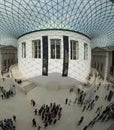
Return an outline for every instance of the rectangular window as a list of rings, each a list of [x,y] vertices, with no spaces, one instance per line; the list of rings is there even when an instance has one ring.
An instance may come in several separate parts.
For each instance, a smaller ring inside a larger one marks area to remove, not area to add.
[[[84,60],[87,60],[88,58],[88,44],[86,43],[84,43]]]
[[[22,44],[22,58],[26,58],[26,43],[24,41]]]
[[[60,59],[60,51],[61,53],[60,48],[61,40],[59,39],[50,39],[51,47],[51,59]]]
[[[79,59],[79,46],[78,41],[72,40],[70,42],[70,50],[71,56],[70,54],[70,59],[75,60],[75,59]]]
[[[41,58],[41,44],[40,40],[33,40],[32,43],[32,57],[35,58]]]

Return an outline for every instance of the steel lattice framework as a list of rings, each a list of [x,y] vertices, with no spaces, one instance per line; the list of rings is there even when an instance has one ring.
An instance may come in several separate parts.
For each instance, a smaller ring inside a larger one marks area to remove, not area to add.
[[[88,36],[92,39],[92,47],[99,46],[109,46],[114,44],[114,3],[108,0],[0,0],[0,38],[1,44],[6,44],[12,42],[16,42],[16,40],[19,36],[32,31],[44,29],[54,29],[52,28],[61,29],[67,29],[77,31],[82,33]]]

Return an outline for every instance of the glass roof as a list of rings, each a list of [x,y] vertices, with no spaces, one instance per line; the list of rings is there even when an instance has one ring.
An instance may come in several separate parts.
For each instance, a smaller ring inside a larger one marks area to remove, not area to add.
[[[60,29],[67,29],[77,31],[82,33],[88,36],[92,39],[92,47],[99,46],[101,47],[106,46],[114,45],[114,3],[113,3],[109,0],[0,0],[0,38],[1,44],[7,44],[9,40],[11,43],[11,41],[15,42],[15,41],[19,36],[32,31],[43,29],[51,29],[55,28]]]

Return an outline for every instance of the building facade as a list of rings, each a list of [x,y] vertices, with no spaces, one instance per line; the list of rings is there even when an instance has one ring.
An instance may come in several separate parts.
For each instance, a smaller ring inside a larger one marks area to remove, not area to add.
[[[90,43],[90,39],[87,37],[81,34],[74,32],[62,30],[45,30],[43,31],[33,32],[20,37],[18,40],[18,63],[19,69],[23,75],[27,78],[29,78],[37,76],[47,76],[52,73],[58,73],[63,77],[71,77],[80,81],[86,80],[85,79],[90,71],[91,52]]]
[[[109,77],[114,75],[114,71],[113,58],[114,58],[113,55],[113,48],[107,48],[109,47],[103,48],[101,48],[97,47],[93,49],[92,52],[92,60],[91,65],[93,68],[97,68],[96,69],[99,73],[103,79],[106,79],[104,80],[111,78]]]
[[[4,72],[8,72],[9,71],[9,67],[12,65],[17,63],[17,48],[14,47],[10,45],[11,46],[7,46],[1,45],[0,48],[0,69],[2,73]]]

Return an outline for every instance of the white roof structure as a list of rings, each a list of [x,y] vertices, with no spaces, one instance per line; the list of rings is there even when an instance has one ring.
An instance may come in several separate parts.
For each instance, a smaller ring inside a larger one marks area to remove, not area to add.
[[[82,33],[86,35],[92,39],[91,43],[92,47],[97,47],[95,46],[103,47],[107,46],[114,45],[114,3],[113,3],[109,0],[0,0],[0,40],[1,44],[11,44],[16,45],[17,39],[20,36],[26,33],[33,31],[45,29],[65,29],[74,31]]]

